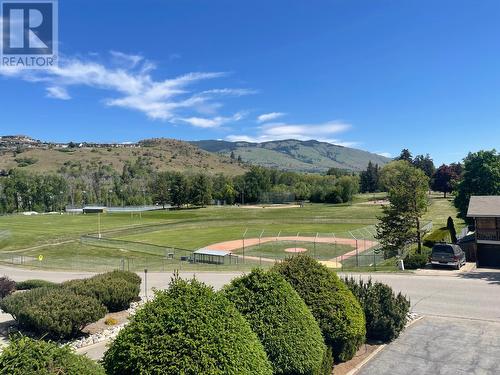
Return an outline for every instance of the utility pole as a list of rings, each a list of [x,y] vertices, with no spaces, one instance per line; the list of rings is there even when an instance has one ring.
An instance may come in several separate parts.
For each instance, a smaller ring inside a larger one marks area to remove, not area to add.
[[[247,227],[243,235],[243,263],[245,263],[245,237],[247,233],[248,229]]]
[[[147,280],[147,276],[148,270],[146,269],[148,268],[144,269],[144,287],[145,297],[146,301],[148,301],[148,297]]]
[[[101,228],[100,213],[98,213],[98,238],[101,239]]]

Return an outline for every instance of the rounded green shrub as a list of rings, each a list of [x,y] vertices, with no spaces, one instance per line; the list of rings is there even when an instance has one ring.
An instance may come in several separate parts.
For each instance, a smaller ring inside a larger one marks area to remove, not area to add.
[[[332,374],[332,370],[334,366],[333,350],[330,346],[326,346],[326,349],[323,356],[320,372],[318,373],[326,375],[330,375]]]
[[[0,356],[0,374],[14,375],[105,375],[104,369],[98,364],[86,357],[74,353],[67,347],[60,347],[54,343],[31,339],[26,337],[19,337],[12,340],[8,347],[4,348]]]
[[[345,361],[351,359],[359,348],[364,343],[366,333],[364,313],[359,303],[352,293],[335,273],[309,256],[303,255],[297,255],[273,266],[273,270],[281,274],[295,289],[305,302],[316,319],[322,331],[326,344],[332,347],[336,361]]]
[[[391,341],[398,337],[400,333],[405,327],[410,306],[410,301],[400,293],[396,295],[392,289],[387,285],[377,282],[373,283],[371,279],[366,282],[362,280],[357,281],[352,278],[345,279],[346,284],[360,302],[365,312],[367,339],[385,342]]]
[[[105,307],[93,297],[79,295],[69,290],[61,288],[38,288],[32,290],[12,295],[6,298],[0,302],[0,306],[3,311],[11,314],[21,327],[31,330],[40,334],[46,335],[57,338],[67,338],[72,337],[79,333],[83,327],[104,317],[107,311]]]
[[[428,261],[429,255],[425,254],[420,254],[414,253],[407,255],[404,259],[404,265],[405,269],[419,269],[423,268],[427,265]]]
[[[187,281],[175,278],[168,290],[157,292],[153,301],[147,303],[134,316],[131,321],[118,335],[104,356],[103,363],[108,374],[169,374],[203,375],[272,374],[272,369],[262,345],[248,323],[236,309],[222,294],[214,292],[213,289],[195,280]]]
[[[142,280],[140,276],[139,276],[135,273],[128,271],[114,270],[114,271],[95,276],[96,278],[103,277],[117,278],[122,279],[136,285],[140,286],[142,282]]]
[[[50,288],[36,288],[38,289],[25,292],[13,294],[4,299],[0,301],[0,307],[3,311],[12,315],[16,320],[20,313],[29,306],[32,305],[42,297],[47,294]]]
[[[55,287],[59,285],[59,284],[44,280],[34,279],[30,279],[32,280],[27,280],[19,282],[16,282],[16,290],[29,290],[42,287]]]
[[[247,320],[261,341],[272,364],[274,374],[300,375],[305,374],[321,374],[323,360],[326,349],[320,329],[313,316],[304,302],[288,282],[279,274],[256,269],[249,274],[233,280],[223,291],[224,295],[231,301]],[[326,374],[331,374],[332,367]]]
[[[108,308],[109,312],[114,312],[127,309],[130,305],[130,303],[138,298],[140,290],[140,282],[133,281],[129,281],[127,277],[123,277],[123,274],[113,273],[99,274],[89,279],[73,280],[69,281],[62,284],[63,287],[83,296],[89,296],[95,298]]]

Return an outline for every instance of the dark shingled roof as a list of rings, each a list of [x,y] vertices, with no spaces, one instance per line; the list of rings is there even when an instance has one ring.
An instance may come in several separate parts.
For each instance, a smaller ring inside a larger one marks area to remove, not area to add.
[[[469,203],[467,217],[500,217],[500,196],[472,196]]]

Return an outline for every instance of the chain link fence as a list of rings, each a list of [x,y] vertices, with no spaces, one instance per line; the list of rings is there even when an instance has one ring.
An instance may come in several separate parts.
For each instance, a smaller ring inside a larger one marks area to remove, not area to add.
[[[224,264],[208,264],[196,260],[192,250],[135,241],[123,240],[116,237],[161,229],[164,224],[130,228],[106,232],[105,235],[92,234],[81,236],[80,243],[84,247],[77,247],[74,253],[58,256],[56,251],[49,256],[36,255],[13,251],[0,253],[0,263],[32,268],[53,269],[65,269],[101,272],[114,269],[121,269],[137,272],[146,269],[153,271],[171,271],[175,270],[198,271],[247,271],[255,267],[267,268],[282,260],[300,253],[307,254],[328,266],[336,269],[353,271],[360,270],[397,270],[397,260],[393,258],[385,260],[383,251],[375,238],[376,230],[374,225],[360,227],[353,230],[335,233],[311,232],[272,231],[265,229],[250,228],[243,231],[240,239],[209,245],[205,249],[224,249],[237,256],[237,261]],[[410,244],[401,251],[400,257],[404,257],[412,245]]]

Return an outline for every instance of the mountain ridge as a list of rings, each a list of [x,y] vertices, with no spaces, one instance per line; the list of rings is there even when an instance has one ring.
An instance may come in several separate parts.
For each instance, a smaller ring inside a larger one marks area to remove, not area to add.
[[[365,169],[369,161],[381,165],[388,163],[390,159],[370,152],[315,140],[299,140],[291,139],[258,143],[242,141],[234,142],[221,140],[184,141],[166,138],[152,138],[130,143],[121,143],[71,142],[65,143],[40,141],[24,135],[0,136],[0,170],[8,170],[14,168],[22,168],[28,170],[55,171],[68,166],[84,166],[90,163],[104,163],[119,171],[126,162],[142,157],[147,159],[156,170],[172,170],[215,173],[225,173],[231,175],[241,174],[248,170],[249,165],[256,165],[290,171],[313,173],[323,173],[332,167],[352,171],[360,171]]]
[[[390,162],[389,158],[377,154],[362,150],[315,140],[305,140],[287,139],[285,140],[268,141],[259,143],[255,142],[214,140],[190,141],[190,143],[206,151],[228,156],[232,154],[236,157],[241,157],[242,161],[267,167],[302,172],[324,172],[331,168],[337,168],[355,171],[363,171],[371,160],[374,164],[384,165]]]

